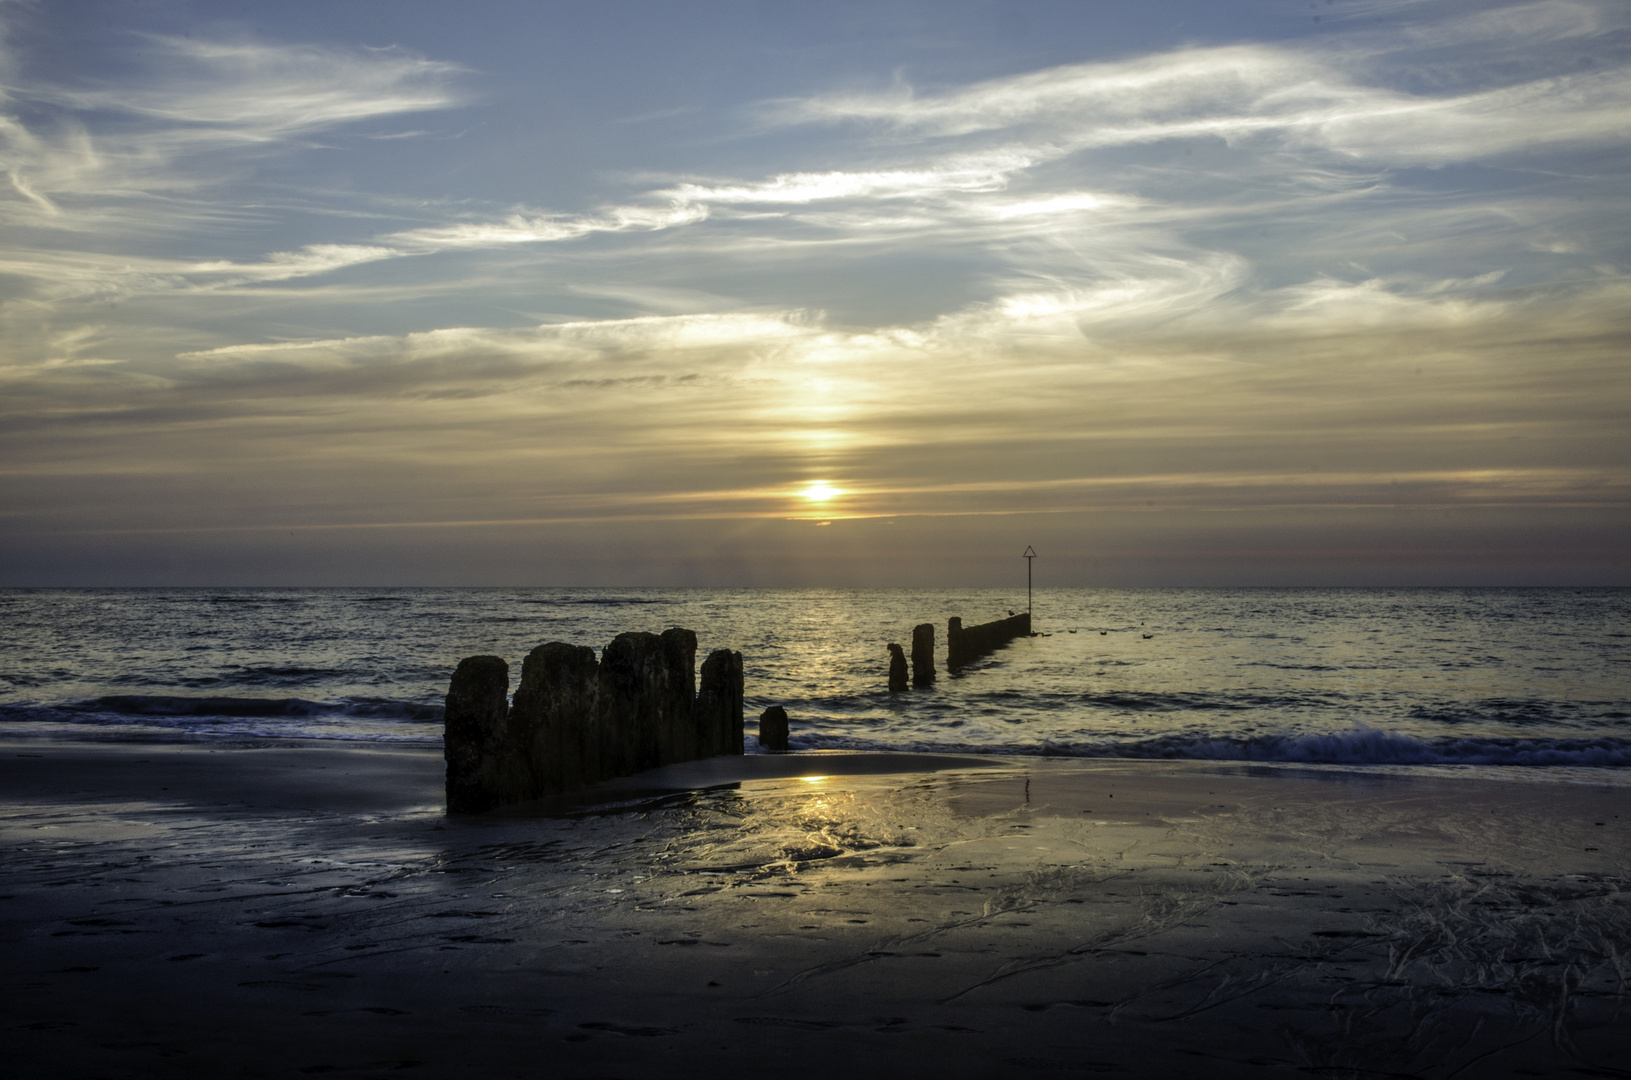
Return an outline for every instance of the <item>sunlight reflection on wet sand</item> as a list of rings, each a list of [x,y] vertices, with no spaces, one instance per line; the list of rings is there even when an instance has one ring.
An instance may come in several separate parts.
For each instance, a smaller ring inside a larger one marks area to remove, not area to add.
[[[631,1075],[713,1075],[736,1060],[799,1076],[827,1073],[853,1058],[967,1076],[1063,1067],[1132,1075],[1240,1075],[1386,1072],[1426,1076],[1610,1065],[1627,992],[1618,942],[1631,938],[1627,789],[1180,763],[846,755],[725,760],[680,785],[677,776],[636,778],[543,816],[444,817],[435,811],[441,764],[435,753],[323,748],[31,747],[0,756],[8,976],[28,989],[17,1050],[31,1075],[86,1075],[168,1047],[194,1068],[380,1069],[414,1060],[423,1076],[519,1066],[543,1053],[564,1068]],[[200,1032],[232,1030],[230,1046]]]

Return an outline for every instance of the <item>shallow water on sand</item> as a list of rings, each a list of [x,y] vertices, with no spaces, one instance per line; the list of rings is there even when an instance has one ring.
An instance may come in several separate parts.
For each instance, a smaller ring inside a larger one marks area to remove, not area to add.
[[[1604,775],[1631,761],[1631,589],[1283,589],[1037,590],[1034,638],[1019,640],[952,678],[944,670],[945,621],[985,622],[1024,608],[1024,591],[547,589],[334,589],[0,590],[0,731],[49,737],[196,739],[292,738],[434,743],[440,738],[440,700],[457,659],[480,652],[503,656],[516,676],[526,651],[549,639],[602,646],[619,632],[682,625],[697,631],[701,651],[730,646],[745,656],[749,719],[771,703],[787,706],[795,746],[1406,765],[1520,765]],[[885,690],[886,642],[906,643],[920,621],[936,624],[940,677],[935,688],[892,695]]]

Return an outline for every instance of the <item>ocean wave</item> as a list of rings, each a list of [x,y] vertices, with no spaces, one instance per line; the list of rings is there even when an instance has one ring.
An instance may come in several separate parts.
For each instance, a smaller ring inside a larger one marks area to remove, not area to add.
[[[183,676],[161,671],[136,671],[113,675],[105,681],[111,686],[130,686],[183,687],[194,689],[241,686],[245,687],[311,684],[354,677],[357,672],[329,667],[290,665],[253,665],[206,675]]]
[[[645,605],[665,605],[671,603],[666,598],[618,597],[585,598],[571,597],[563,597],[552,601],[558,604],[614,606]]]
[[[526,598],[515,598],[512,603],[518,604],[544,606],[560,606],[579,605],[602,606],[656,605],[665,605],[673,603],[668,598],[622,597],[576,597]]]
[[[1458,725],[1479,724],[1492,722],[1517,726],[1564,723],[1573,720],[1618,721],[1628,718],[1622,702],[1582,700],[1555,701],[1540,699],[1486,699],[1466,702],[1447,702],[1416,705],[1405,714],[1412,719]]]
[[[1279,734],[1255,736],[1219,736],[1194,733],[1166,735],[1142,740],[1067,743],[1045,740],[1040,745],[887,745],[878,741],[835,736],[801,734],[792,740],[796,746],[808,748],[892,749],[919,752],[1003,754],[1097,758],[1200,760],[1360,765],[1457,765],[1617,767],[1631,765],[1631,740],[1610,738],[1541,738],[1485,737],[1423,739],[1357,723],[1351,729],[1328,733]]]
[[[1336,764],[1495,765],[1524,766],[1631,766],[1631,740],[1608,738],[1571,739],[1561,738],[1476,737],[1423,739],[1357,723],[1352,729],[1330,733],[1223,737],[1195,735],[1171,735],[1112,748],[1109,756],[1143,758],[1176,758]],[[1095,747],[1046,745],[1043,752],[1078,756],[1102,756]]]
[[[237,671],[226,674],[223,678],[247,681],[264,678],[279,679],[313,679],[342,677],[353,673],[346,670],[329,667],[266,664],[243,667]]]
[[[1086,693],[1007,690],[969,694],[963,699],[971,705],[1006,708],[1016,699],[1038,710],[1079,710],[1084,707],[1135,713],[1191,712],[1196,711],[1231,712],[1275,708],[1330,707],[1341,703],[1333,696],[1310,693],[1278,694],[1260,691],[1241,691],[1218,693],[1173,691],[1169,692],[1124,690]]]
[[[295,698],[159,695],[107,695],[94,698],[64,703],[56,708],[64,712],[119,717],[215,718],[366,719],[384,721],[441,722],[443,706],[402,700],[357,698],[341,702],[321,702]]]

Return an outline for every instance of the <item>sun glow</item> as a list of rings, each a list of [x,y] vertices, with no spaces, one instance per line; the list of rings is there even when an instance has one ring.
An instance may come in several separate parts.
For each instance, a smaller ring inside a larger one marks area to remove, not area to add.
[[[834,488],[823,482],[818,481],[807,487],[801,494],[807,500],[818,503],[826,502],[843,493],[841,490]]]

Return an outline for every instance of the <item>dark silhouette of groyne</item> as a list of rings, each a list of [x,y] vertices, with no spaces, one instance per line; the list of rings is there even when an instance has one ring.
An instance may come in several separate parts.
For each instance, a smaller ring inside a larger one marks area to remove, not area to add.
[[[965,628],[960,617],[953,617],[948,620],[948,670],[953,672],[977,659],[994,651],[1017,637],[1031,636],[1031,615],[1027,612],[1000,620]]]
[[[1028,612],[988,623],[965,628],[960,617],[949,618],[947,630],[947,669],[954,674],[962,667],[996,650],[1015,638],[1032,636],[1031,617]],[[924,623],[913,628],[910,667],[910,685],[917,688],[933,687],[936,679],[934,664],[934,624]],[[890,657],[888,687],[891,692],[902,692],[908,688],[908,667],[904,651],[898,643],[889,643],[887,649]]]
[[[590,647],[557,642],[540,645],[525,658],[513,701],[509,698],[509,667],[501,657],[476,655],[459,661],[446,698],[444,729],[447,805],[449,813],[477,813],[665,765],[718,755],[743,753],[743,669],[741,653],[723,649],[712,652],[702,663],[699,680],[695,667],[696,635],[688,629],[672,628],[659,634],[636,632],[620,634],[603,651],[599,661]]]

